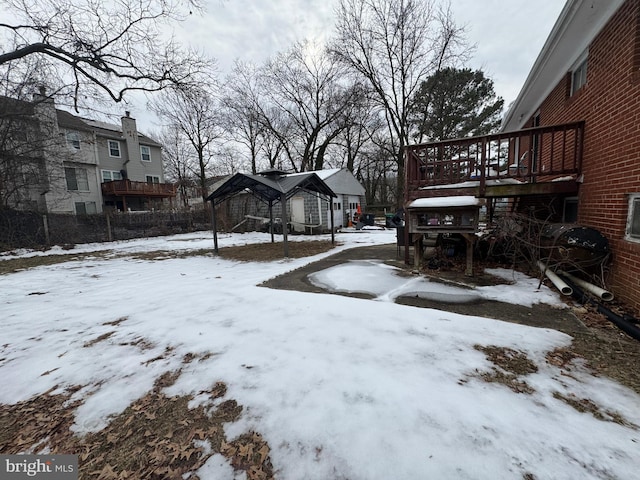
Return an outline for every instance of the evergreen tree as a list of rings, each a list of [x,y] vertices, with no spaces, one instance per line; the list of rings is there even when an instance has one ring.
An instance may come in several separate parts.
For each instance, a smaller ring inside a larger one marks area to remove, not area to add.
[[[492,80],[486,77],[482,71],[469,69],[445,68],[436,72],[423,82],[413,99],[410,118],[414,140],[418,143],[488,134],[496,130],[500,124],[504,100],[496,96]]]

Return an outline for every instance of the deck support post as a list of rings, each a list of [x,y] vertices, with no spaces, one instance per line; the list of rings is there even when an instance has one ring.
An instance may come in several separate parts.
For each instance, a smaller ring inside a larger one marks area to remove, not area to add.
[[[464,233],[463,235],[466,241],[466,266],[465,275],[470,277],[474,276],[473,265],[473,253],[475,238],[475,234],[469,233]]]
[[[419,270],[421,265],[423,253],[423,234],[413,234],[414,258],[414,269]]]

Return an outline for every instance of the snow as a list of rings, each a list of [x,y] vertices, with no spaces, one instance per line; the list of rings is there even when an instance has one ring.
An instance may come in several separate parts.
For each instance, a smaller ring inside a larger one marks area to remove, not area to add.
[[[446,197],[440,197],[422,198],[414,200],[407,208],[426,208],[449,207],[474,206],[479,206],[485,204],[482,200],[473,196],[450,196]]]
[[[545,361],[546,352],[569,344],[572,338],[558,331],[395,304],[392,300],[401,294],[433,295],[453,301],[466,301],[466,296],[498,299],[530,305],[539,302],[561,304],[555,291],[537,287],[538,281],[503,269],[490,272],[510,280],[508,285],[467,290],[403,275],[396,269],[375,261],[350,262],[315,274],[312,280],[333,290],[368,293],[374,300],[335,295],[272,290],[258,284],[343,249],[364,245],[395,243],[395,230],[366,230],[336,235],[341,245],[331,252],[304,259],[286,259],[270,262],[236,262],[213,256],[186,256],[182,258],[139,259],[135,253],[197,250],[212,247],[211,232],[102,244],[80,245],[69,251],[57,248],[46,252],[15,251],[1,256],[0,260],[22,256],[83,253],[86,257],[0,276],[0,370],[2,403],[20,402],[57,386],[56,393],[71,385],[85,385],[73,396],[84,400],[77,410],[73,430],[79,434],[97,430],[152,388],[154,380],[165,372],[183,369],[176,383],[165,390],[168,395],[192,394],[194,404],[210,401],[198,394],[220,380],[228,385],[226,397],[244,406],[240,420],[225,425],[229,440],[249,430],[259,431],[270,445],[273,465],[280,479],[521,478],[527,474],[543,479],[640,478],[636,460],[640,437],[640,396],[610,380],[592,376],[581,364],[573,365],[570,375]],[[490,370],[492,365],[474,344],[514,348],[527,354],[540,370],[523,378],[535,390],[533,394],[516,393],[501,384],[483,382],[477,373]],[[625,425],[599,420],[589,413],[580,413],[557,398],[558,394],[590,399],[604,411],[619,412],[630,424]],[[203,479],[244,479],[216,454],[196,473]],[[268,234],[231,234],[219,236],[220,246],[267,242]],[[187,352],[199,360],[182,364]],[[319,237],[290,236],[292,242]]]
[[[471,180],[452,184],[435,185],[422,187],[420,187],[419,190],[430,190],[447,189],[458,188],[477,187],[481,184],[479,180]],[[523,182],[519,180],[512,178],[503,178],[499,179],[486,179],[485,185],[490,186],[507,185],[511,185],[522,184]]]

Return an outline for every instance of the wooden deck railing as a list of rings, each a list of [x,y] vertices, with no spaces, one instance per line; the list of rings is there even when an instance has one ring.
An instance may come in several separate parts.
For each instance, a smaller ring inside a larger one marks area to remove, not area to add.
[[[550,181],[564,176],[577,175],[581,172],[584,128],[584,121],[569,124],[531,128],[518,131],[408,146],[405,153],[405,191],[408,198],[416,198],[411,192],[426,187],[449,186],[458,184],[462,187],[469,185],[479,186],[480,193],[484,192],[487,180],[513,179],[526,183]]]
[[[172,184],[139,182],[128,180],[117,180],[102,183],[102,193],[105,195],[128,196],[145,196],[168,197],[176,196],[175,186]]]

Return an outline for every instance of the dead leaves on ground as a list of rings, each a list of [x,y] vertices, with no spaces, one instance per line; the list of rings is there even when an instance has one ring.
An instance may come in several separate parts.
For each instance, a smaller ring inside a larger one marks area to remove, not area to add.
[[[507,347],[474,345],[475,349],[484,353],[489,361],[494,363],[490,371],[480,372],[476,375],[488,382],[502,384],[506,386],[516,393],[525,393],[530,394],[536,391],[525,381],[519,377],[537,372],[538,368],[535,363],[530,360],[525,353]]]
[[[77,437],[70,430],[75,418],[75,411],[82,401],[72,401],[72,396],[80,387],[57,394],[46,393],[16,405],[0,405],[0,451],[6,454],[26,452],[35,453],[46,451],[57,453],[77,454],[79,458],[79,479],[182,479],[184,474],[198,470],[214,453],[220,453],[228,459],[235,470],[243,470],[248,480],[266,480],[274,478],[269,446],[259,433],[249,432],[231,441],[225,437],[224,423],[236,421],[243,409],[232,399],[220,401],[226,394],[226,385],[217,381],[209,390],[199,393],[209,395],[215,406],[202,404],[189,409],[190,396],[167,396],[162,389],[173,384],[179,376],[179,371],[166,373],[157,380],[153,390],[133,403],[124,411],[113,418],[107,427],[100,431]]]

